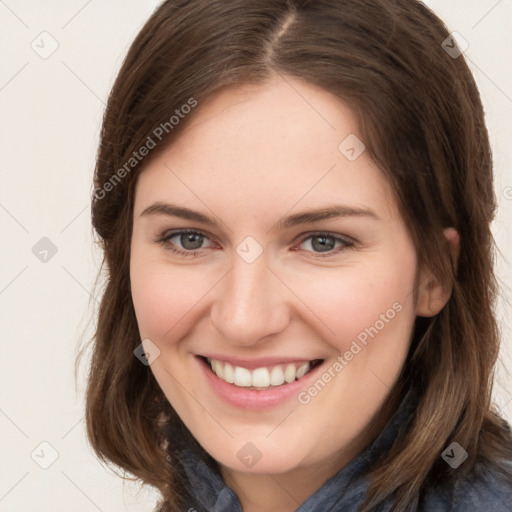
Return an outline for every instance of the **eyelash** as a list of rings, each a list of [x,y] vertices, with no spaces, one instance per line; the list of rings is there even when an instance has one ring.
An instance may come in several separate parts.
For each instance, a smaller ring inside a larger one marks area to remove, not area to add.
[[[181,256],[187,257],[191,257],[195,256],[205,249],[187,250],[177,249],[170,241],[173,237],[189,234],[194,234],[209,239],[208,236],[200,231],[192,230],[177,230],[179,231],[165,232],[155,241],[172,252]],[[335,242],[340,242],[344,245],[336,249],[332,249],[323,253],[311,251],[305,251],[308,252],[313,252],[317,258],[326,258],[339,253],[344,250],[352,248],[354,246],[354,242],[346,238],[336,234],[327,232],[313,232],[300,239],[298,246],[302,244],[306,241],[313,238],[318,237],[333,238]]]

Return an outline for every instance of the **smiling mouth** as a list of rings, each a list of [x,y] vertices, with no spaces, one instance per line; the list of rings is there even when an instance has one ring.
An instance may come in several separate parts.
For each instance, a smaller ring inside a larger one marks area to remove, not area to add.
[[[236,366],[226,362],[214,359],[204,357],[200,357],[216,376],[222,380],[237,387],[258,390],[267,390],[282,386],[293,382],[302,378],[314,368],[323,362],[322,358],[305,362],[279,364],[267,367],[258,368],[251,370],[240,366]]]

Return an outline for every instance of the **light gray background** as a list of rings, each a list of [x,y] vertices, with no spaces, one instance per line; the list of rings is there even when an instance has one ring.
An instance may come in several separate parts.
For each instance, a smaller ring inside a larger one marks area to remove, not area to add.
[[[80,336],[89,337],[94,327],[94,313],[99,297],[93,297],[93,283],[99,267],[100,253],[92,244],[89,211],[92,175],[102,113],[111,85],[132,39],[158,2],[136,0],[47,0],[0,0],[0,37],[1,45],[0,76],[0,219],[1,233],[0,298],[2,353],[0,360],[0,512],[121,511],[151,511],[155,501],[155,492],[125,483],[97,462],[85,440],[83,414],[84,372],[75,388],[73,367]],[[504,289],[499,314],[504,339],[495,397],[507,420],[512,421],[512,385],[506,369],[511,367],[511,347],[510,292],[512,269],[509,260],[512,244],[512,30],[512,0],[433,0],[425,2],[470,44],[465,54],[474,72],[482,94],[494,150],[499,213],[493,229],[502,254],[498,260],[498,271]],[[46,236],[58,250],[41,262],[31,249]],[[59,44],[55,52],[47,57],[52,44]]]

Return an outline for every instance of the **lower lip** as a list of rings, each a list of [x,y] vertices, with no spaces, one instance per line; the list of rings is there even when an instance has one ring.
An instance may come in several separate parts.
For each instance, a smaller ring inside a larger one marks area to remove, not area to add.
[[[238,408],[254,410],[258,410],[269,409],[281,405],[291,399],[298,396],[299,392],[303,390],[311,379],[315,376],[317,372],[323,365],[323,363],[317,366],[300,379],[291,383],[285,384],[264,390],[258,390],[235,386],[217,377],[203,359],[196,357],[209,385],[219,397],[229,404]]]

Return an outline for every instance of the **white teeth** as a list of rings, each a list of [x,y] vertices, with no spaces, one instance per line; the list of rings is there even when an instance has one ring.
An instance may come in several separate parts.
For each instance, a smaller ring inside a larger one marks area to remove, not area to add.
[[[213,369],[219,378],[223,379],[224,375],[223,374],[223,365],[220,361],[216,360],[214,362],[214,367]]]
[[[240,367],[234,367],[234,382],[233,382],[236,386],[245,387],[251,387],[252,383],[251,375],[251,371],[247,369]],[[222,379],[224,377],[217,373],[217,376]]]
[[[299,379],[305,375],[310,368],[310,364],[309,363],[305,363],[299,367],[296,372],[297,379]]]
[[[271,372],[270,375],[270,383],[271,385],[276,386],[282,385],[285,381],[283,372],[282,367],[278,365],[278,366],[274,367]]]
[[[287,383],[290,383],[294,381],[296,377],[296,370],[295,365],[291,364],[288,364],[284,372],[284,378]]]
[[[230,383],[234,383],[234,369],[232,365],[228,363],[225,363],[224,368],[223,378],[226,382]]]
[[[213,372],[221,379],[231,384],[241,387],[251,387],[262,389],[272,386],[279,386],[285,383],[290,383],[301,378],[310,370],[311,366],[309,362],[299,365],[291,363],[284,365],[277,365],[271,368],[264,367],[251,370],[242,367],[234,366],[229,363],[216,360],[208,360]]]
[[[265,368],[258,368],[252,372],[252,387],[258,387],[262,388],[270,386],[270,376],[268,370]]]

